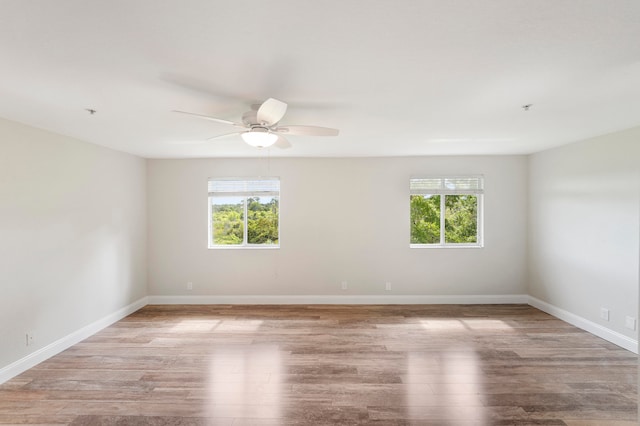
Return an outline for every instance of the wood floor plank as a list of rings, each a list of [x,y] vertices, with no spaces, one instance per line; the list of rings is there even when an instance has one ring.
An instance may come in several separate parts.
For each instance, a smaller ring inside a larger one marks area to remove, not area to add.
[[[318,425],[513,425],[626,426],[638,423],[637,390],[637,356],[527,305],[321,305],[299,306],[214,305],[148,306],[0,386],[0,424],[143,425],[223,425],[227,426]]]

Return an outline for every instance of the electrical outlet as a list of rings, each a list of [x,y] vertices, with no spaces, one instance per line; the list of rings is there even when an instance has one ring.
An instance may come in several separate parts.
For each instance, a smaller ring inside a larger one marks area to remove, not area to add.
[[[386,282],[385,285],[385,290],[387,291],[391,291],[391,282]]]
[[[193,284],[192,282],[188,282],[187,285],[187,290],[192,290],[193,288]]]
[[[625,321],[625,327],[631,330],[635,330],[636,328],[636,320],[634,317],[626,316]]]
[[[341,284],[341,289],[343,290],[347,290],[348,288],[348,286],[347,281],[342,281]]]
[[[32,333],[26,333],[26,346],[32,346],[34,343],[34,334]]]
[[[600,308],[600,318],[606,321],[609,321],[609,310],[605,308]]]

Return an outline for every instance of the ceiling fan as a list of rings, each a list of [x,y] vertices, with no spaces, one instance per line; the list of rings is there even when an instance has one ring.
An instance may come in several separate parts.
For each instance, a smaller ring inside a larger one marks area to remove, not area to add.
[[[242,122],[236,122],[194,113],[176,110],[172,112],[185,114],[245,129],[241,131],[215,136],[208,140],[239,134],[246,143],[257,148],[265,148],[274,145],[280,148],[288,148],[292,145],[282,135],[323,136],[335,136],[339,135],[339,130],[330,128],[304,125],[279,125],[280,120],[284,117],[287,109],[287,104],[274,98],[269,98],[261,104],[252,106],[251,110],[244,113],[242,117]]]

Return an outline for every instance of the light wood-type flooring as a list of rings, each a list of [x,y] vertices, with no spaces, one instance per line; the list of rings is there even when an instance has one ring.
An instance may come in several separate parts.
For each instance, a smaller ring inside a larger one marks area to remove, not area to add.
[[[367,306],[324,305],[302,306],[148,306],[0,386],[0,424],[143,425],[358,425],[637,425],[637,356],[527,305],[403,305]]]

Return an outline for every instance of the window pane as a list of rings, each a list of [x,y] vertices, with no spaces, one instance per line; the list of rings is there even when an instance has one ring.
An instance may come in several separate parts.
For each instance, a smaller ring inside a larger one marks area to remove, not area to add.
[[[212,216],[212,239],[214,245],[238,245],[243,243],[244,223],[244,197],[210,197]]]
[[[411,241],[411,244],[436,244],[440,243],[440,195],[410,195],[410,202]]]
[[[278,244],[278,239],[279,235],[278,231],[279,203],[278,197],[249,197],[247,200],[247,238],[249,244]]]
[[[471,195],[447,195],[445,198],[445,243],[477,243],[477,196]]]

